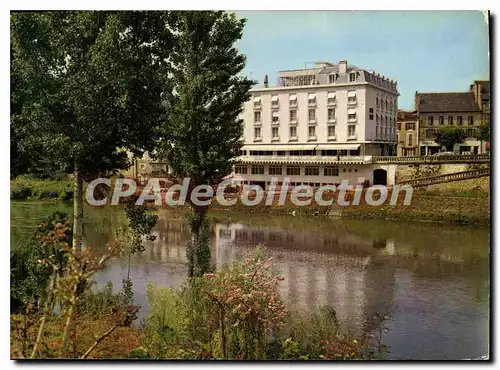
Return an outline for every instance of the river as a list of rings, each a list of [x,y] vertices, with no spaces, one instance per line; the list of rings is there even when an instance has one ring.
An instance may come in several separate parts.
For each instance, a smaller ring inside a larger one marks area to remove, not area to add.
[[[245,251],[262,244],[274,259],[276,270],[285,276],[279,284],[281,296],[294,309],[312,310],[324,305],[331,305],[346,327],[355,331],[369,326],[370,319],[377,312],[387,312],[389,317],[384,342],[390,348],[390,358],[427,359],[437,360],[477,358],[489,353],[490,269],[490,240],[489,229],[442,225],[429,223],[365,220],[336,220],[318,217],[298,217],[214,212],[210,217],[212,228],[212,259],[218,266],[240,258]],[[147,245],[146,251],[132,258],[131,275],[134,285],[135,301],[142,306],[141,315],[147,315],[146,282],[172,287],[179,287],[184,281],[187,274],[186,244],[189,238],[189,231],[182,214],[161,211],[155,231],[156,241]],[[11,245],[15,245],[28,236],[45,217],[56,210],[71,212],[69,205],[50,203],[11,202]],[[85,230],[87,243],[98,247],[104,245],[109,236],[109,232],[121,226],[125,219],[123,211],[118,207],[86,210]],[[120,289],[122,280],[127,274],[127,260],[112,260],[107,269],[95,275],[99,286],[111,280],[116,290]]]

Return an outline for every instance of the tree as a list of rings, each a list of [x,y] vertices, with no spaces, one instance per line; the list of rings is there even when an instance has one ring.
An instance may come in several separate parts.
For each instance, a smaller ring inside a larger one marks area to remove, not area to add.
[[[478,139],[483,142],[486,141],[490,140],[491,133],[491,129],[490,122],[488,121],[481,124],[478,129]]]
[[[239,53],[234,44],[242,37],[245,19],[236,19],[235,15],[220,11],[184,11],[173,14],[171,26],[176,37],[174,50],[171,57],[174,93],[166,121],[162,128],[157,155],[167,159],[177,181],[188,176],[191,180],[188,193],[188,202],[194,187],[204,184],[215,185],[232,172],[232,160],[238,156],[242,145],[243,122],[239,116],[243,109],[243,105],[250,97],[249,91],[254,82],[240,75],[245,65],[245,56]],[[192,211],[191,223],[192,237],[190,254],[194,264],[199,254],[206,254],[206,247],[202,244],[205,217],[208,207],[191,203]],[[203,274],[199,270],[196,275]]]
[[[461,128],[457,127],[450,126],[446,126],[439,129],[434,140],[439,144],[446,147],[447,150],[452,151],[455,144],[463,142],[466,136],[464,132]]]
[[[165,117],[165,102],[169,95],[168,65],[167,61],[171,48],[171,34],[167,26],[168,12],[55,11],[47,12],[12,13],[11,18],[11,81],[15,82],[11,87],[11,119],[20,139],[15,145],[41,147],[45,157],[71,167],[74,177],[74,228],[73,248],[81,250],[83,214],[83,182],[99,174],[130,166],[124,147],[138,155],[152,147],[155,136],[155,128]]]

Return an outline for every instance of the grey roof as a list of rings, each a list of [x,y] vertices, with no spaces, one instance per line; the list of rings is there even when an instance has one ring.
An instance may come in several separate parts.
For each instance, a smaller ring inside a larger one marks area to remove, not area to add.
[[[479,111],[479,108],[476,103],[473,93],[469,92],[465,93],[416,93],[417,109],[421,112],[468,112]]]

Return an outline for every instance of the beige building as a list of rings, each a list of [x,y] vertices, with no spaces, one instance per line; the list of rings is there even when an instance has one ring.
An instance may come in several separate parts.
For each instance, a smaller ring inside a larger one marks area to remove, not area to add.
[[[414,156],[418,155],[419,151],[418,124],[418,117],[416,113],[412,111],[407,111],[399,110],[397,118],[397,156]]]
[[[345,179],[356,185],[360,177],[369,183],[393,183],[392,170],[383,166],[370,164],[372,156],[396,155],[396,124],[398,91],[396,82],[372,71],[359,68],[344,61],[337,63],[317,62],[314,68],[284,71],[280,72],[278,86],[251,89],[251,99],[245,103],[242,115],[244,126],[242,153],[232,179],[239,184],[256,184],[266,188],[272,177],[277,177],[280,182],[285,176],[291,179],[291,185],[306,184],[317,186],[324,184],[338,184]]]
[[[456,144],[453,150],[457,153],[464,153],[481,154],[484,150],[484,145],[477,139],[478,127],[483,121],[484,114],[481,107],[478,104],[473,90],[468,92],[426,93],[416,93],[415,98],[416,111],[418,116],[420,155],[430,155],[438,153],[441,149],[440,145],[434,141],[436,135],[440,127],[449,126],[455,126],[460,127],[464,130],[466,137],[463,143]]]

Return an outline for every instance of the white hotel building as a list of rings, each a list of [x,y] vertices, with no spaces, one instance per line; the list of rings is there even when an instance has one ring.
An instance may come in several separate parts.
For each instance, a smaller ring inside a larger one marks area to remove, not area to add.
[[[394,182],[395,166],[371,164],[372,156],[396,155],[397,83],[372,71],[364,70],[340,61],[338,65],[325,62],[317,62],[314,68],[279,72],[279,86],[251,89],[252,98],[244,106],[243,116],[244,128],[242,153],[232,175],[234,182],[241,184],[258,184],[265,187],[269,184],[272,177],[278,177],[280,182],[285,176],[290,178],[291,185],[306,184],[317,186],[324,184],[338,184],[346,178],[354,186],[363,177],[365,184],[387,184],[391,186]]]

